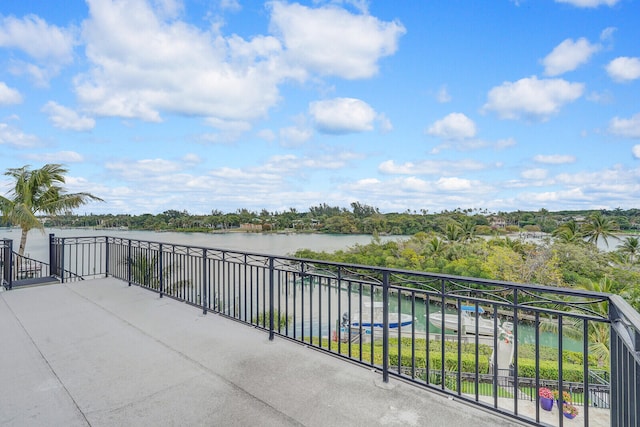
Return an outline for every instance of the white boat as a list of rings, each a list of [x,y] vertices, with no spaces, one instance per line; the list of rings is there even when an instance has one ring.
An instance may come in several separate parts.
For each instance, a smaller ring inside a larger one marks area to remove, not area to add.
[[[463,334],[476,334],[476,314],[475,306],[466,306],[462,305],[459,310],[460,316],[460,329]],[[493,320],[480,316],[485,310],[478,306],[478,335],[494,336],[494,324]],[[444,329],[457,332],[459,328],[458,317],[458,313],[444,313]],[[442,328],[443,316],[442,310],[429,315],[429,322],[438,328]]]
[[[383,309],[383,302],[374,302],[373,305],[366,301],[363,305],[365,309],[362,314],[357,312],[352,315],[350,323],[351,328],[384,328]],[[394,329],[411,325],[414,320],[411,315],[402,313],[399,316],[397,312],[391,312],[388,314],[389,326],[390,329]],[[373,320],[371,317],[371,309],[373,306]]]

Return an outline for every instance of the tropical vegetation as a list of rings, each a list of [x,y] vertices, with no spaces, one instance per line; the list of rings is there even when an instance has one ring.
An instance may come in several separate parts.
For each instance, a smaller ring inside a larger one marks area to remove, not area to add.
[[[21,238],[18,253],[23,256],[26,244],[28,232],[32,229],[44,230],[44,225],[41,217],[53,217],[62,213],[67,213],[91,200],[99,201],[103,200],[87,192],[73,193],[67,193],[62,186],[65,182],[65,175],[68,171],[65,167],[59,164],[46,164],[42,168],[32,170],[28,165],[18,168],[9,168],[4,175],[12,178],[14,185],[6,196],[0,196],[0,209],[5,222],[21,228]]]
[[[206,214],[197,214],[171,209],[157,214],[147,213],[137,215],[125,214],[58,214],[54,216],[42,215],[41,220],[49,227],[127,228],[139,230],[220,232],[241,231],[264,232],[316,232],[336,234],[386,234],[407,236],[422,232],[441,232],[448,228],[449,240],[467,239],[477,236],[505,235],[515,233],[551,233],[562,226],[561,230],[573,226],[573,234],[557,237],[568,241],[587,239],[593,235],[593,241],[612,243],[612,236],[604,230],[609,227],[617,233],[640,233],[640,209],[630,209],[567,211],[550,212],[544,209],[537,211],[493,212],[475,209],[458,209],[432,213],[427,210],[382,213],[379,209],[354,201],[349,208],[325,205],[311,206],[306,212],[291,208],[281,211],[237,209],[233,212],[223,212],[215,208]],[[586,227],[592,215],[599,213],[603,221]]]

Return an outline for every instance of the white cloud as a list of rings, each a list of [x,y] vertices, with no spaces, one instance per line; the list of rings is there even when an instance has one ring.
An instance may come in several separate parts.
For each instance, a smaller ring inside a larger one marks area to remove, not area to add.
[[[610,121],[609,126],[609,132],[616,135],[624,137],[635,138],[640,138],[640,112],[628,119],[624,119],[615,117]]]
[[[607,200],[611,200],[617,203],[622,200],[634,200],[640,189],[640,170],[636,168],[627,169],[620,165],[598,171],[588,172],[581,172],[573,174],[566,173],[560,174],[554,178],[557,182],[569,188],[580,188],[583,193],[588,196],[594,201],[602,202]]]
[[[203,159],[201,157],[194,153],[186,153],[182,158],[183,161],[192,165],[202,163]]]
[[[447,103],[451,101],[452,99],[451,95],[450,95],[446,86],[442,86],[438,91],[436,98],[440,103]]]
[[[184,9],[184,5],[182,0],[151,0],[154,5],[158,11],[159,15],[166,19],[174,19],[181,15]]]
[[[514,202],[521,206],[529,206],[534,209],[539,206],[541,202],[556,202],[557,209],[566,209],[570,207],[577,209],[591,209],[598,207],[612,209],[618,206],[634,206],[637,200],[637,195],[640,191],[640,168],[626,168],[620,165],[601,170],[586,172],[582,171],[575,173],[563,173],[552,178],[555,186],[539,193],[529,192],[519,194]]]
[[[393,130],[393,125],[388,117],[383,113],[380,113],[376,115],[376,122],[378,123],[378,127],[379,131],[383,133],[387,133]]]
[[[84,157],[80,154],[74,151],[61,151],[53,153],[33,154],[26,156],[30,159],[35,160],[39,162],[50,163],[78,163],[84,161]]]
[[[604,5],[612,7],[620,1],[618,0],[556,0],[556,2],[569,4],[581,8],[595,8]]]
[[[548,172],[546,169],[538,168],[534,168],[536,169],[532,169],[524,170],[521,174],[521,176],[526,179],[535,180],[539,180],[543,179],[547,177]]]
[[[587,199],[581,189],[577,188],[560,191],[551,191],[536,193],[521,193],[518,197],[521,201],[529,204],[534,203],[545,204],[551,202],[563,201],[567,203],[579,201],[585,202]]]
[[[614,101],[614,97],[611,91],[607,90],[603,90],[605,91],[599,92],[593,91],[586,96],[586,99],[593,102],[605,105],[610,104]]]
[[[287,147],[293,147],[301,145],[313,137],[313,131],[309,128],[298,126],[291,126],[280,129],[279,134],[279,139],[282,146]]]
[[[249,169],[255,171],[274,173],[284,176],[285,175],[295,176],[301,171],[306,171],[310,169],[335,170],[346,167],[349,162],[355,159],[359,159],[362,157],[355,153],[347,151],[335,151],[331,152],[326,152],[316,153],[312,156],[301,157],[291,154],[273,156],[262,166]]]
[[[16,74],[27,74],[31,76],[37,85],[46,86],[51,78],[59,73],[60,69],[73,61],[73,49],[76,42],[75,29],[67,29],[48,24],[40,17],[33,15],[28,15],[21,19],[11,16],[0,18],[0,47],[19,49],[41,65],[37,65],[18,59],[13,60],[9,68],[10,71]]]
[[[640,159],[640,145],[634,145],[632,148],[632,153],[635,159]]]
[[[210,117],[205,120],[207,124],[217,129],[225,131],[232,132],[242,133],[247,131],[251,129],[251,124],[245,121],[239,120],[225,120],[214,117]]]
[[[617,29],[616,27],[607,27],[601,32],[600,36],[600,40],[604,42],[609,42],[613,41],[613,35]]]
[[[476,135],[476,127],[474,122],[465,115],[461,113],[452,113],[441,119],[436,121],[428,128],[427,133],[431,135],[450,140],[455,139],[462,139],[471,138]]]
[[[505,82],[500,86],[492,88],[488,94],[488,102],[483,106],[483,110],[495,111],[503,119],[517,119],[523,117],[545,120],[552,115],[557,114],[564,105],[574,101],[582,95],[584,90],[584,84],[568,82],[562,79],[544,79],[540,80],[535,76],[528,78],[524,78],[515,82]]]
[[[610,62],[606,67],[606,71],[612,79],[618,82],[628,82],[640,78],[640,58],[636,57],[618,57]]]
[[[498,140],[495,145],[495,149],[500,150],[515,146],[517,143],[515,139],[513,138],[506,138],[504,139]]]
[[[0,22],[0,46],[19,49],[23,51],[33,58],[40,61],[52,61],[56,63],[63,64],[71,62],[73,58],[73,48],[75,41],[73,31],[48,24],[38,16],[33,15],[29,15],[20,20],[12,16],[4,17]]]
[[[398,40],[407,30],[398,22],[383,22],[368,14],[355,15],[343,9],[329,6],[313,9],[296,3],[292,4],[276,1],[271,4],[272,15],[270,25],[271,31],[281,37],[286,48],[288,60],[321,75],[332,75],[349,79],[366,78],[375,75],[378,70],[378,59],[391,55],[398,49]]]
[[[265,140],[270,142],[275,140],[276,136],[274,131],[270,129],[263,129],[259,131],[258,130],[257,135],[258,137]]]
[[[398,164],[393,160],[388,160],[381,163],[378,167],[378,171],[383,174],[414,175],[456,175],[470,171],[477,171],[487,169],[490,165],[471,159],[465,159],[456,161],[436,160],[424,160],[416,162],[407,162],[402,164]]]
[[[83,29],[87,58],[91,66],[89,72],[76,77],[75,86],[79,101],[95,115],[142,119],[148,121],[161,121],[161,112],[210,117],[219,119],[249,121],[262,116],[279,100],[277,85],[283,78],[291,75],[288,68],[280,64],[281,44],[273,37],[257,36],[247,42],[236,35],[226,39],[181,21],[166,21],[145,2],[139,0],[125,3],[100,0],[89,0],[90,17],[84,22]]]
[[[93,129],[95,125],[95,120],[92,118],[78,115],[78,113],[73,110],[58,104],[50,100],[42,109],[42,111],[49,115],[49,119],[55,127],[66,130],[83,131],[87,131]]]
[[[109,173],[113,173],[126,180],[139,181],[151,181],[161,183],[171,189],[171,179],[179,172],[183,171],[186,166],[183,162],[179,162],[158,158],[154,159],[144,159],[133,161],[124,160],[109,162],[105,163],[105,168]],[[152,188],[146,188],[148,191]],[[159,187],[154,189],[158,191]],[[181,188],[178,184],[177,188]]]
[[[411,176],[412,177],[399,177],[384,181],[374,178],[364,178],[342,185],[340,189],[356,195],[360,194],[366,196],[367,199],[377,199],[376,205],[383,208],[390,203],[403,206],[411,205],[435,207],[434,210],[447,206],[458,205],[465,200],[468,200],[468,195],[474,193],[488,194],[492,189],[488,186],[474,180],[455,177],[445,177],[432,181],[425,180]],[[388,194],[394,194],[395,200],[389,202]]]
[[[551,53],[546,56],[543,60],[543,64],[545,67],[545,74],[551,76],[556,76],[575,69],[586,63],[594,53],[601,49],[601,46],[592,44],[585,38],[581,38],[576,41],[570,39],[566,39],[553,49]]]
[[[438,189],[446,191],[467,191],[473,189],[474,186],[473,181],[456,177],[444,177],[435,182]]]
[[[557,155],[536,155],[533,160],[538,163],[549,164],[563,164],[574,163],[576,160],[575,156],[571,155],[561,155],[555,154]]]
[[[36,136],[23,133],[22,131],[5,123],[0,123],[0,145],[4,144],[22,148],[35,146],[39,141]]]
[[[239,12],[242,8],[238,0],[221,0],[220,3],[220,8],[223,10],[233,12]]]
[[[4,82],[0,82],[0,105],[7,105],[18,104],[22,102],[22,96],[19,91],[8,87]]]
[[[374,109],[366,103],[358,99],[350,98],[335,98],[330,100],[316,101],[309,104],[309,112],[312,117],[316,127],[321,133],[338,134],[369,131],[374,130],[374,122],[378,116]]]
[[[249,125],[266,115],[281,99],[278,86],[288,79],[303,81],[314,73],[352,79],[370,77],[377,72],[379,59],[397,51],[398,39],[405,31],[400,23],[381,21],[367,14],[357,15],[335,6],[314,8],[280,2],[271,2],[268,10],[271,14],[270,29],[274,35],[257,35],[247,40],[237,35],[224,37],[214,28],[207,31],[175,18],[181,11],[181,3],[174,0],[155,0],[156,10],[145,1],[115,2],[104,0],[88,0],[89,17],[82,25],[89,70],[73,79],[80,106],[92,115],[140,119],[160,123],[166,114],[208,117],[210,123],[243,122]],[[389,130],[392,126],[385,116],[376,116],[382,129]],[[224,1],[220,7],[235,10],[240,4],[234,1]],[[214,139],[232,138],[227,131],[225,135],[207,136]]]

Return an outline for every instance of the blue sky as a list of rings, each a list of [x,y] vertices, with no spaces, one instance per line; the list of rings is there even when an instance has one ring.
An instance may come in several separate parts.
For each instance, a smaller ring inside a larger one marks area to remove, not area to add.
[[[68,166],[67,190],[88,191],[106,200],[81,207],[76,213],[159,213],[172,208],[202,215],[216,209],[227,213],[240,209],[279,211],[295,208],[302,211],[322,203],[346,208],[355,200],[386,212],[477,208],[490,211],[639,208],[640,187],[640,1],[634,0],[495,0],[488,2],[453,0],[419,1],[314,0],[305,2],[220,0],[66,0],[64,8],[49,0],[0,1],[0,169],[57,162]],[[1,176],[0,191],[7,192],[11,184]]]

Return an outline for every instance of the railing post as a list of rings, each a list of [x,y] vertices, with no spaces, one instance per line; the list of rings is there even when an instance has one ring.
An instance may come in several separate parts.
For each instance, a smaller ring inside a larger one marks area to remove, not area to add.
[[[57,272],[56,260],[55,251],[55,236],[52,232],[49,235],[49,256],[50,274],[54,274],[54,272]]]
[[[201,302],[203,311],[203,315],[207,315],[207,291],[208,285],[207,262],[207,248],[203,249],[202,266],[202,272],[203,278],[202,283],[201,298]]]
[[[269,319],[269,340],[273,342],[274,336],[274,301],[274,258],[269,256],[269,310],[270,314]]]
[[[105,277],[108,277],[109,275],[110,252],[109,238],[106,235],[105,238]]]
[[[7,281],[8,290],[12,290],[13,272],[14,261],[13,258],[13,240],[5,240],[7,244],[4,249],[5,251],[5,265],[3,268],[7,276],[5,278]],[[6,264],[8,260],[8,265]]]
[[[127,274],[128,286],[131,286],[131,272],[132,256],[131,251],[132,253],[132,249],[131,238],[130,240],[129,238],[128,243],[127,265],[128,269]]]
[[[59,268],[60,274],[60,279],[61,283],[64,283],[65,270],[64,266],[65,264],[64,259],[65,241],[65,237],[61,238],[60,247],[60,254],[59,258],[60,262]]]
[[[163,255],[163,245],[161,242],[159,245],[159,251],[158,255],[159,259],[159,297],[162,298],[163,296],[164,288]]]
[[[383,382],[389,382],[389,275],[388,271],[383,271],[383,357],[382,366]]]

